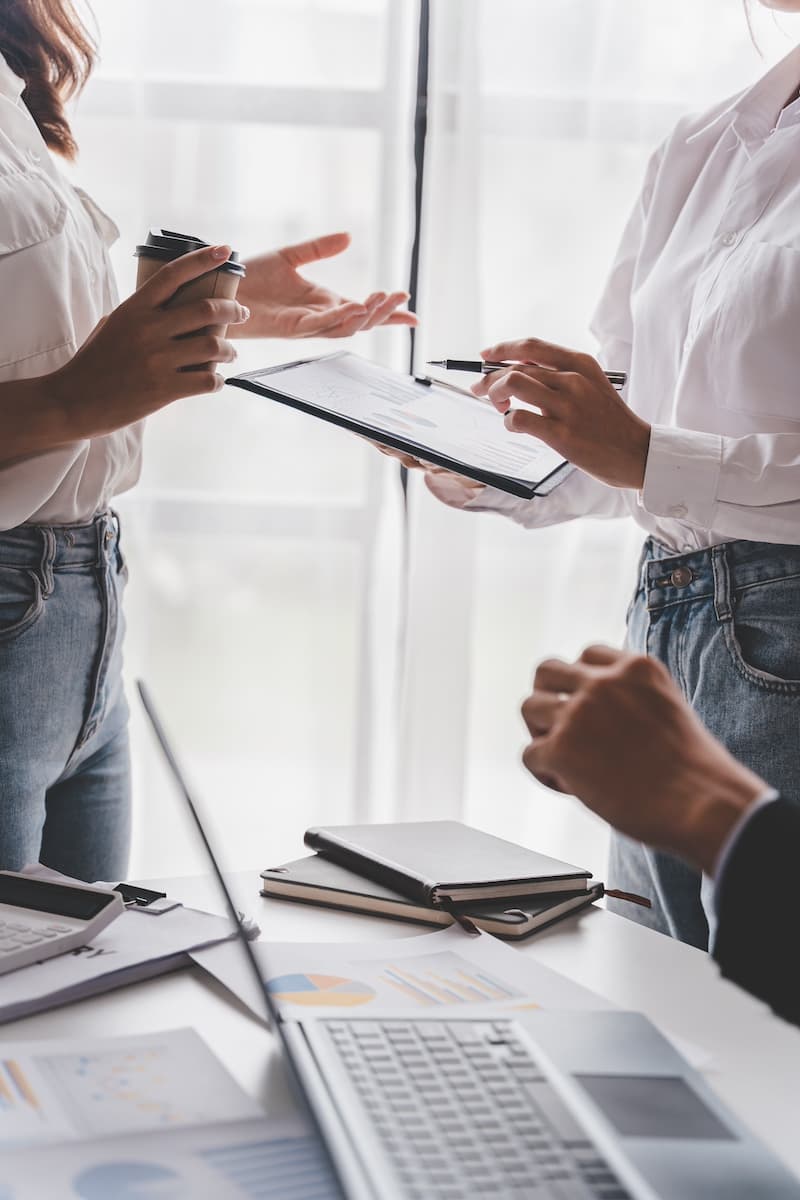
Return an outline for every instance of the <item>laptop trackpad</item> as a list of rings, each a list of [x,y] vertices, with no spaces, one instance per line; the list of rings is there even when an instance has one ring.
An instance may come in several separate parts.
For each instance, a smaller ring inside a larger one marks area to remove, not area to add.
[[[622,1138],[667,1138],[715,1140],[737,1140],[735,1135],[707,1106],[696,1092],[681,1077],[633,1075],[573,1074],[573,1078],[581,1085]]]

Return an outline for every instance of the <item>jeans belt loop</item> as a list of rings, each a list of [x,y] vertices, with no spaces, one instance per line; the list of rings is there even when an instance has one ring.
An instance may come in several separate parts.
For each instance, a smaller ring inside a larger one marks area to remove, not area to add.
[[[54,589],[54,574],[53,570],[56,548],[56,540],[52,528],[45,526],[40,526],[43,542],[43,550],[40,569],[41,573],[42,593],[45,598],[49,597]]]
[[[109,547],[115,537],[115,531],[113,517],[110,512],[105,512],[96,519],[97,556],[96,567],[103,570],[109,558]]]
[[[712,547],[712,565],[714,581],[714,606],[717,619],[721,622],[731,622],[733,617],[731,568],[726,545],[722,544]]]

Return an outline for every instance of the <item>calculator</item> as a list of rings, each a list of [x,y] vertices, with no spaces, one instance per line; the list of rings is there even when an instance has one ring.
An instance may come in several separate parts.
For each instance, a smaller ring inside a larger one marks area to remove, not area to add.
[[[125,910],[124,901],[118,892],[75,883],[52,882],[20,873],[0,871],[0,975],[83,946]]]

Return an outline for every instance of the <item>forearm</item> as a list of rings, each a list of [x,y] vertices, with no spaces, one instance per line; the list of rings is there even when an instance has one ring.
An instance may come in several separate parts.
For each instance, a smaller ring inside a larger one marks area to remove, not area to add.
[[[50,375],[0,384],[0,467],[7,466],[18,460],[82,440],[81,430],[69,428],[61,392],[61,382],[57,372]]]

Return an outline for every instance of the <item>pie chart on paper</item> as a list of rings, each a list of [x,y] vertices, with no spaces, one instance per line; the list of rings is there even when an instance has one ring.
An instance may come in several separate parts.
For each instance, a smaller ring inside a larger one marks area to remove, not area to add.
[[[174,1171],[160,1165],[142,1162],[131,1161],[102,1163],[82,1171],[73,1181],[74,1193],[83,1200],[137,1200],[181,1200],[187,1194],[180,1178]]]
[[[309,1006],[322,1006],[353,1007],[370,1002],[376,995],[375,990],[367,984],[341,977],[317,974],[298,974],[283,975],[270,980],[267,985],[271,994],[278,1000],[287,1003]]]

